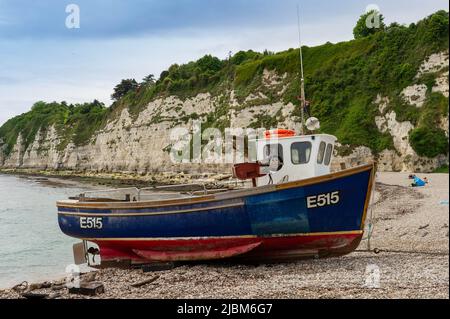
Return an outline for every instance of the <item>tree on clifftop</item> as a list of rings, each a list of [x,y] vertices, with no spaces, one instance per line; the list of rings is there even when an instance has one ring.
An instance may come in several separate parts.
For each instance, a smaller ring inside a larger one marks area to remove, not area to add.
[[[426,40],[431,43],[434,41],[435,42],[444,37],[448,37],[449,17],[449,13],[443,10],[440,10],[434,14],[429,17],[425,34]]]
[[[114,88],[114,92],[111,96],[112,99],[116,101],[125,96],[128,92],[136,90],[139,86],[135,79],[124,79],[126,80],[122,80],[120,84],[119,84]]]
[[[156,81],[154,76],[153,74],[149,74],[149,75],[143,78],[142,83],[144,85],[151,85],[155,84]]]
[[[362,15],[361,15],[354,29],[353,30],[354,38],[357,39],[369,36],[370,35],[385,30],[384,18],[380,11],[372,10]]]

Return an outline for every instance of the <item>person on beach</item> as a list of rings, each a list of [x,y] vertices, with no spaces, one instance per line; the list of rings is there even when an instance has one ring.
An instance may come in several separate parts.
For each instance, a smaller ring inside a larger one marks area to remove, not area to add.
[[[413,187],[421,187],[425,186],[428,182],[427,176],[423,179],[420,178],[415,175],[409,175],[409,178],[412,179],[413,179],[413,183],[410,185]]]

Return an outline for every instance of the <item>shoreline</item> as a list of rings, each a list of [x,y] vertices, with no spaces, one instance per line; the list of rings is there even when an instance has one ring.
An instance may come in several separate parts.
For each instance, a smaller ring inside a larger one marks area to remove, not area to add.
[[[84,185],[88,184],[98,186],[115,187],[113,186],[120,187],[134,185],[138,184],[142,186],[149,186],[156,185],[158,182],[147,178],[140,178],[136,175],[119,173],[111,173],[107,174],[95,173],[89,173],[73,171],[40,170],[36,169],[0,169],[0,174],[36,179],[42,178],[51,179],[56,179],[69,184],[72,182]]]
[[[106,173],[88,172],[64,170],[50,170],[28,169],[12,169],[0,168],[0,174],[22,177],[37,178],[43,178],[66,181],[70,184],[73,182],[83,185],[89,184],[94,186],[115,187],[128,187],[132,186],[141,187],[145,187],[171,185],[193,183],[197,182],[202,183],[213,188],[221,184],[221,182],[232,179],[232,174],[215,174],[211,173],[195,174],[189,174],[174,172],[169,172],[154,174],[116,173]]]

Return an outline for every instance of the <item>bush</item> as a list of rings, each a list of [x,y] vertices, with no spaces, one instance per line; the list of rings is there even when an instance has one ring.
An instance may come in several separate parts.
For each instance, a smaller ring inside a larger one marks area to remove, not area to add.
[[[376,33],[385,29],[384,18],[382,14],[377,11],[373,10],[361,15],[353,31],[354,37],[356,39],[362,38]],[[374,23],[374,26],[368,26],[368,22]],[[378,21],[379,25],[375,25]],[[371,21],[372,18],[375,21]]]
[[[434,170],[433,173],[442,173],[440,174],[444,173],[449,174],[449,167],[448,165],[444,165]]]
[[[431,128],[421,127],[415,129],[411,131],[409,136],[411,145],[418,155],[427,157],[432,158],[437,156],[441,154],[447,154],[448,152],[449,141],[445,134],[444,130],[437,128]]]
[[[449,20],[449,16],[447,12],[443,11],[439,11],[429,17],[428,21],[428,25],[426,29],[426,39],[431,42],[438,40],[442,37],[444,37],[448,35]]]
[[[247,51],[241,51],[237,52],[233,57],[232,56],[230,62],[234,65],[240,65],[246,62],[252,61],[257,59],[261,58],[261,54],[253,51],[251,50]]]
[[[135,79],[127,79],[122,81],[114,88],[114,92],[111,96],[112,99],[116,101],[120,99],[125,96],[128,92],[137,90],[138,86],[139,86]]]

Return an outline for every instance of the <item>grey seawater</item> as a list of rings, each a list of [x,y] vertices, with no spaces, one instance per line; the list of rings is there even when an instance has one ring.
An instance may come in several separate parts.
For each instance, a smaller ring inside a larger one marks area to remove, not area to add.
[[[57,220],[56,201],[81,193],[82,189],[68,186],[53,186],[38,182],[36,180],[0,174],[0,288],[7,288],[25,280],[31,282],[64,277],[66,266],[73,263],[72,246],[77,240],[66,236],[60,231]]]

